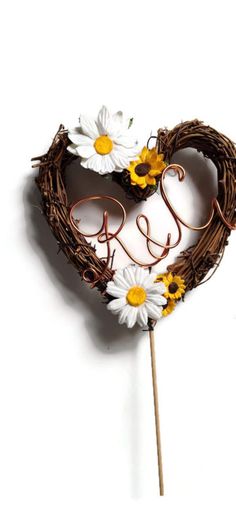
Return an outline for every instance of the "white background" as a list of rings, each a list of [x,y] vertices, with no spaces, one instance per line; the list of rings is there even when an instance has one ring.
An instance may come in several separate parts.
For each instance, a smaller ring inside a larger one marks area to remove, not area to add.
[[[235,140],[235,19],[232,2],[186,2],[117,2],[105,1],[23,2],[5,2],[1,16],[1,187],[1,293],[2,317],[0,363],[0,519],[2,524],[34,523],[117,522],[210,522],[235,522],[236,427],[235,423],[236,367],[235,326],[236,322],[235,277],[236,238],[233,232],[222,263],[212,280],[189,295],[173,314],[159,324],[156,330],[156,344],[166,498],[158,499],[158,490],[149,347],[147,333],[118,326],[116,320],[101,303],[99,295],[82,284],[76,273],[61,254],[57,256],[57,245],[38,207],[39,196],[34,184],[35,170],[31,169],[30,158],[46,151],[60,123],[69,126],[76,125],[80,111],[95,115],[104,102],[114,111],[122,109],[135,118],[136,130],[142,141],[159,127],[171,127],[183,120],[198,117]],[[200,210],[209,211],[209,193],[201,195],[192,182],[186,189],[184,204],[178,188],[179,205],[196,224],[201,218]],[[199,170],[190,166],[190,175],[202,176],[209,167],[199,160]],[[156,225],[161,216],[150,202],[149,214]],[[128,223],[133,227],[131,213]]]

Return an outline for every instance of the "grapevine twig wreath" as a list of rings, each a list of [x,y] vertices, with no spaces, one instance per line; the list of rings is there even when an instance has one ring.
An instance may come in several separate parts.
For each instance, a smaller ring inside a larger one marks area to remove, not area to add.
[[[33,159],[38,161],[34,167],[40,167],[36,181],[42,197],[42,210],[57,241],[59,249],[63,251],[69,261],[74,265],[82,279],[89,283],[91,287],[96,287],[106,299],[108,309],[118,317],[120,323],[126,323],[130,329],[137,322],[141,327],[149,330],[152,368],[160,494],[164,493],[158,405],[153,330],[157,321],[172,312],[179,300],[183,299],[184,294],[209,279],[217,268],[222,258],[231,230],[236,229],[236,148],[230,139],[198,120],[194,120],[181,123],[171,130],[159,129],[156,138],[156,145],[153,149],[149,147],[151,136],[146,144],[141,150],[129,132],[133,120],[125,119],[121,111],[112,116],[104,105],[95,121],[81,114],[79,126],[69,132],[61,125],[47,153]],[[178,238],[174,243],[169,232],[165,244],[158,241],[151,233],[148,218],[143,214],[137,215],[136,224],[145,241],[150,258],[149,262],[138,261],[119,236],[126,221],[126,212],[123,205],[116,199],[108,195],[91,195],[72,204],[68,198],[67,191],[66,168],[78,156],[82,166],[96,172],[101,176],[109,176],[112,181],[119,184],[130,199],[139,202],[152,196],[158,189],[176,224]],[[188,224],[177,213],[169,200],[165,185],[165,178],[171,170],[177,175],[180,182],[185,178],[185,170],[181,165],[170,163],[174,153],[187,148],[195,149],[213,162],[217,170],[218,186],[218,196],[212,200],[210,216],[205,224],[198,226]],[[109,232],[109,215],[104,210],[102,227],[93,235],[80,230],[80,223],[74,216],[74,210],[91,200],[113,201],[121,213],[121,224],[115,232]],[[166,257],[171,249],[179,244],[182,234],[181,230],[182,226],[202,233],[196,244],[181,252],[176,261],[167,267],[166,274],[157,274],[156,267],[159,261]],[[117,241],[133,263],[123,269],[114,269],[114,258],[110,245],[113,240]],[[95,246],[90,242],[93,236],[107,247],[107,257],[101,259],[97,256]],[[161,250],[161,254],[157,256],[153,249],[157,245]]]

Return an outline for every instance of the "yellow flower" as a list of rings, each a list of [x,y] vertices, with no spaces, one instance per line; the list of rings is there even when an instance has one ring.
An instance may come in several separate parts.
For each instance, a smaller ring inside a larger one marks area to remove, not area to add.
[[[174,300],[170,299],[168,299],[167,302],[167,304],[163,306],[162,312],[162,316],[168,316],[174,310],[176,306],[176,302]]]
[[[129,167],[127,168],[130,173],[131,185],[137,185],[144,189],[148,185],[156,185],[156,177],[160,176],[162,172],[165,168],[166,164],[163,160],[165,155],[161,154],[157,154],[156,149],[154,148],[150,150],[145,146],[140,154],[138,159],[134,161],[131,161]]]
[[[185,292],[186,287],[184,279],[177,275],[173,275],[172,273],[166,273],[158,276],[156,280],[157,281],[161,281],[165,284],[166,288],[166,292],[164,294],[165,297],[170,299],[177,300],[181,298],[181,297]]]

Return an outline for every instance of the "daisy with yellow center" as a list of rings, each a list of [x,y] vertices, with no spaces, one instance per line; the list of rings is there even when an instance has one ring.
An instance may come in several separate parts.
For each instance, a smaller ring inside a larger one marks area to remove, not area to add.
[[[132,328],[136,322],[142,327],[148,326],[148,319],[159,320],[162,316],[163,307],[168,302],[163,295],[165,291],[165,287],[162,282],[156,283],[157,273],[150,273],[148,269],[145,269],[136,265],[131,265],[127,267],[116,271],[112,280],[108,282],[106,291],[109,296],[114,298],[107,305],[107,309],[113,313],[118,315],[119,324],[127,323],[128,328]]]
[[[158,276],[156,280],[158,282],[163,282],[166,288],[166,290],[164,294],[165,297],[169,299],[177,300],[179,299],[184,295],[186,287],[184,279],[177,275],[174,275],[170,272],[165,274],[159,275]]]
[[[157,177],[159,177],[165,168],[166,164],[163,159],[164,159],[164,154],[157,154],[156,149],[154,148],[150,150],[145,146],[140,154],[138,159],[130,162],[128,169],[130,175],[131,185],[137,185],[144,189],[148,185],[156,185],[157,181]]]
[[[115,171],[122,172],[129,164],[131,160],[137,157],[137,142],[130,134],[129,128],[131,120],[124,118],[123,113],[120,111],[112,115],[104,105],[100,111],[96,120],[84,115],[80,115],[80,127],[69,131],[68,136],[71,142],[67,149],[72,153],[81,157],[81,165],[85,168],[95,171],[102,175]]]
[[[167,299],[167,304],[163,306],[162,315],[163,316],[165,317],[172,313],[176,306],[176,302],[175,301],[171,299]]]

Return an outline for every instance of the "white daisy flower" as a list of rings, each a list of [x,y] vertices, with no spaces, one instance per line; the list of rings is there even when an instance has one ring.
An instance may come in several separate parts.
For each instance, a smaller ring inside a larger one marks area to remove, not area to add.
[[[99,112],[97,120],[91,118],[84,115],[80,115],[80,128],[68,131],[68,136],[72,143],[67,148],[70,152],[81,157],[81,165],[85,168],[95,171],[102,175],[116,171],[120,172],[127,168],[131,160],[136,159],[138,152],[137,147],[137,141],[130,135],[129,126],[130,120],[124,118],[123,113],[120,111],[112,115],[104,105]]]
[[[114,314],[119,314],[119,324],[127,323],[128,328],[132,328],[136,322],[142,327],[148,326],[148,318],[155,320],[162,318],[162,306],[166,304],[167,300],[163,295],[166,290],[165,285],[161,282],[155,283],[157,275],[153,272],[150,273],[148,269],[142,268],[136,265],[131,265],[123,269],[117,270],[114,275],[113,280],[108,282],[106,292],[116,298],[107,304],[107,308]]]

